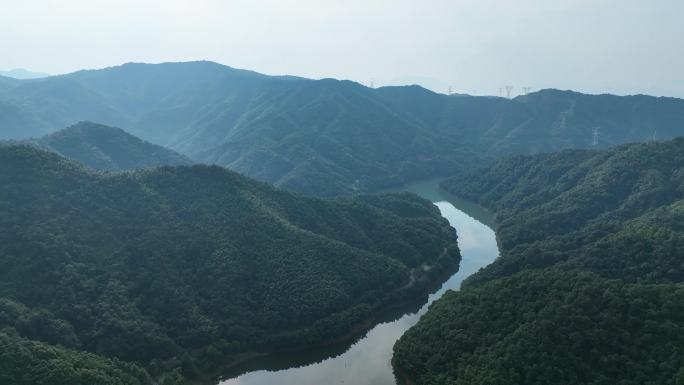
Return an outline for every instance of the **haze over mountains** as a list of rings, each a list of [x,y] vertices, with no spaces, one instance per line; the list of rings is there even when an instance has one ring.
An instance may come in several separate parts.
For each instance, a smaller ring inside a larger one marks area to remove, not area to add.
[[[42,78],[50,76],[50,74],[30,71],[22,68],[17,68],[7,71],[0,71],[0,76],[12,78],[17,79],[31,79]]]
[[[586,95],[568,91],[545,90],[512,99],[437,94],[416,86],[371,89],[352,82],[329,79],[315,80],[283,76],[269,76],[207,62],[151,64],[131,64],[99,70],[85,71],[34,81],[0,81],[0,138],[19,139],[46,134],[83,120],[119,127],[145,140],[171,148],[197,161],[222,165],[250,176],[294,191],[325,196],[372,190],[422,177],[448,174],[452,170],[486,162],[501,155],[550,151],[573,147],[584,148],[592,146],[594,127],[599,127],[598,147],[656,138],[670,138],[684,133],[684,101],[679,99],[636,96]]]

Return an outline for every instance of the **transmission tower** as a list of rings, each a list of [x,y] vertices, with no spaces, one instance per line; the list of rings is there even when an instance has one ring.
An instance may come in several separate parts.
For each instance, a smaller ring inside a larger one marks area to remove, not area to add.
[[[594,127],[592,137],[593,137],[592,142],[592,146],[596,147],[597,146],[599,141],[600,127]]]
[[[514,87],[509,85],[507,85],[506,87],[505,85],[506,95],[507,93],[507,98],[511,99],[511,91],[512,91]]]
[[[559,129],[563,131],[566,129],[566,124],[568,113],[569,112],[561,112],[560,115],[560,122]]]
[[[531,90],[531,87],[524,87],[522,88],[525,95],[528,95]]]
[[[453,91],[452,92],[452,88],[453,87],[449,86],[448,91],[448,95],[452,95]]]
[[[370,83],[370,88],[375,88],[375,84],[374,80],[371,80]]]

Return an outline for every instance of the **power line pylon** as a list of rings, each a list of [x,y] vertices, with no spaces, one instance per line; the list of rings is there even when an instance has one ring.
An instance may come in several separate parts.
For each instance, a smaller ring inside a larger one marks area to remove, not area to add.
[[[507,85],[506,87],[505,85],[506,95],[507,93],[507,98],[510,99],[511,97],[511,91],[512,91],[514,87],[509,85]]]
[[[600,127],[595,127],[593,128],[592,139],[592,146],[596,147],[598,145],[599,141]]]

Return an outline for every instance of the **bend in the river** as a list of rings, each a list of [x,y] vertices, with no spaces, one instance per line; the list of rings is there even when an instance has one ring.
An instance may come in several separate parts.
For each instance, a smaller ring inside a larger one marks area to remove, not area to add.
[[[439,290],[430,295],[427,302],[409,309],[402,309],[403,313],[386,314],[387,321],[376,325],[350,347],[348,342],[338,345],[312,351],[282,355],[266,356],[251,362],[240,370],[245,374],[221,382],[221,385],[264,385],[268,384],[291,385],[345,384],[364,385],[396,385],[395,379],[390,362],[393,346],[405,331],[417,323],[433,301],[439,298],[448,290],[458,290],[462,281],[470,275],[492,262],[499,254],[494,231],[489,226],[492,222],[492,214],[477,206],[449,195],[439,189],[440,178],[408,184],[401,190],[415,193],[433,202],[439,208],[441,213],[457,231],[459,247],[462,255],[459,271],[450,277]]]

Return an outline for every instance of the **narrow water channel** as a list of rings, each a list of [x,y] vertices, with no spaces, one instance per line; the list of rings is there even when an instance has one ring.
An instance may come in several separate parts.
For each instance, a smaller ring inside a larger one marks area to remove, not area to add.
[[[308,352],[276,357],[270,357],[254,362],[251,366],[241,369],[244,374],[222,381],[221,385],[333,385],[341,384],[356,385],[396,385],[390,362],[394,343],[408,329],[415,324],[427,310],[430,303],[443,295],[446,290],[458,290],[462,281],[470,275],[493,261],[499,254],[494,231],[486,224],[491,223],[491,214],[474,205],[450,196],[437,188],[440,180],[434,179],[406,185],[402,190],[415,193],[433,202],[439,209],[441,213],[457,231],[462,260],[459,271],[448,279],[439,290],[429,296],[428,301],[418,310],[390,316],[391,321],[378,324],[350,347],[349,344]]]

